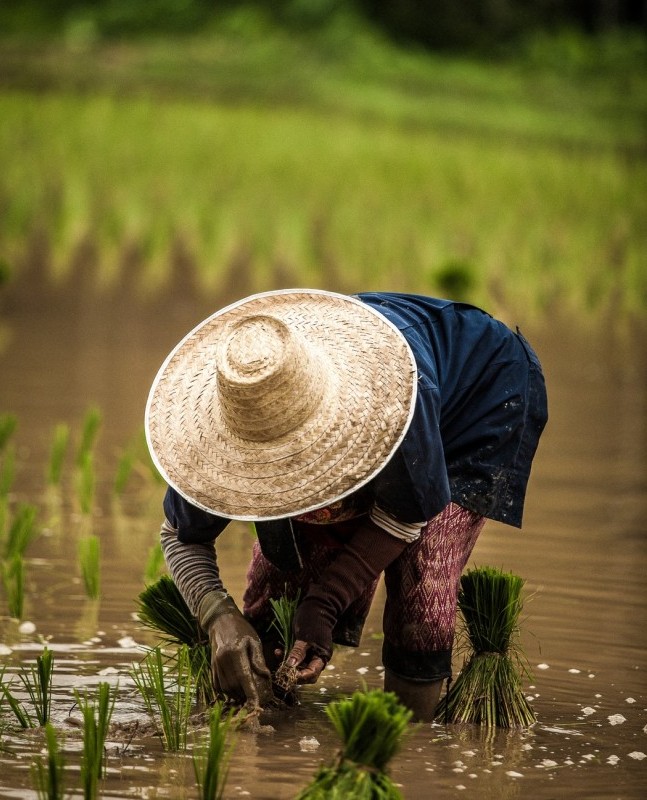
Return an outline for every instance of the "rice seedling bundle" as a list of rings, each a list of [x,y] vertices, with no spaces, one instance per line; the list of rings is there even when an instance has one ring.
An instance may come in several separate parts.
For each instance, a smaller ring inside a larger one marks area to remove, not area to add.
[[[528,672],[522,660],[516,640],[522,606],[521,591],[525,581],[518,576],[489,566],[467,571],[461,578],[458,601],[471,651],[460,673],[439,705],[436,716],[446,722],[478,724],[489,727],[496,726],[506,728],[531,726],[536,720],[536,716],[523,692],[522,679]]]
[[[398,750],[412,715],[411,711],[405,708],[394,693],[377,690],[365,692],[355,692],[350,698],[331,703],[325,711],[342,740],[342,751],[334,764],[320,767],[312,782],[298,794],[297,800],[401,800],[401,794],[386,772],[389,763]]]
[[[216,695],[211,675],[211,648],[209,639],[190,610],[172,578],[165,574],[145,588],[140,594],[138,615],[141,622],[148,628],[160,635],[163,642],[176,647],[186,645],[188,649],[191,671],[195,679],[195,688],[198,702],[211,703],[215,701]]]

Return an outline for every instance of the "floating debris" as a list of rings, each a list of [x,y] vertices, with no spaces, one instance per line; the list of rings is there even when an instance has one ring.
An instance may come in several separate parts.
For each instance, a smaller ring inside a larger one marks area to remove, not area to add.
[[[646,758],[647,757],[645,753],[640,751],[634,751],[630,753],[629,752],[628,757],[633,759],[636,760],[642,760]]]
[[[36,626],[33,622],[29,621],[25,621],[20,624],[18,630],[20,634],[27,635],[33,634],[36,630]]]
[[[621,714],[615,714],[613,715],[609,715],[608,718],[609,724],[613,726],[623,724],[627,719]]]
[[[301,751],[313,751],[317,749],[320,745],[319,741],[315,737],[311,736],[312,737],[304,737],[299,740],[299,746]]]
[[[548,664],[544,663],[542,663],[537,665],[537,669],[544,670],[546,670],[550,668]]]
[[[595,709],[591,707],[585,707],[582,709],[582,713],[587,716],[591,715],[595,713],[596,713]]]

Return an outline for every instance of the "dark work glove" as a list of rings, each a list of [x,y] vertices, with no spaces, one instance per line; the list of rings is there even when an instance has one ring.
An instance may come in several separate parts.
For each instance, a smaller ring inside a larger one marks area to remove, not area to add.
[[[379,576],[384,569],[402,553],[407,543],[389,534],[367,519],[357,530],[322,575],[317,583],[311,585],[307,594],[298,606],[295,616],[294,629],[296,643],[288,657],[288,664],[299,667],[299,683],[314,683],[332,654],[332,632],[338,619],[348,606],[362,594]]]
[[[202,628],[209,633],[212,654],[211,662],[214,684],[217,690],[240,701],[244,701],[255,707],[261,707],[270,701],[272,696],[271,674],[264,661],[260,639],[251,624],[244,618],[231,597],[224,592],[212,591],[203,598],[198,609],[198,619]]]

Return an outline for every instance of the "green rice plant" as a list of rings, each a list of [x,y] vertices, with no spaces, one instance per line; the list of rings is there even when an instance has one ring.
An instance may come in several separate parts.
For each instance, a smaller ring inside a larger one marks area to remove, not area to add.
[[[122,495],[133,471],[136,459],[136,456],[132,449],[125,449],[122,453],[118,462],[113,486],[114,490],[117,495]]]
[[[92,451],[102,422],[102,415],[100,410],[96,407],[90,407],[85,414],[82,426],[81,437],[76,456],[76,463],[78,467],[83,468],[88,456]]]
[[[164,665],[161,649],[157,647],[150,651],[144,660],[131,671],[132,678],[141,695],[148,710],[155,719],[160,721],[163,744],[166,750],[175,752],[185,750],[187,745],[187,731],[195,687],[188,645],[183,645],[178,648],[177,655],[173,662],[173,671]]]
[[[14,696],[11,690],[11,685],[12,681],[5,681],[4,677],[5,671],[4,665],[0,671],[0,699],[5,699],[10,709],[21,727],[25,729],[36,727],[35,723],[28,711]]]
[[[145,567],[144,578],[145,585],[149,585],[155,582],[161,575],[165,568],[165,561],[163,552],[159,543],[150,547]]]
[[[401,800],[401,795],[387,773],[388,764],[399,749],[413,712],[402,706],[394,693],[376,690],[365,692],[355,692],[350,698],[334,702],[326,707],[326,712],[342,741],[342,750],[338,758],[332,765],[320,767],[311,783],[297,795],[297,800]]]
[[[224,796],[224,791],[227,775],[227,765],[230,749],[228,745],[228,735],[231,729],[233,711],[229,710],[225,715],[222,703],[218,702],[211,708],[209,719],[209,731],[208,742],[196,748],[193,757],[194,770],[199,792],[200,800],[221,800]]]
[[[39,533],[35,525],[37,510],[35,506],[28,504],[22,504],[18,508],[8,532],[6,540],[4,544],[4,560],[10,560],[16,555],[24,556],[26,550],[30,543],[36,538]]]
[[[22,669],[19,676],[30,699],[39,725],[43,726],[49,723],[51,707],[51,695],[54,659],[53,652],[45,646],[41,655],[36,658],[36,664]]]
[[[15,476],[15,448],[11,445],[7,445],[2,458],[0,461],[0,498],[7,498],[13,484]]]
[[[536,723],[536,717],[523,691],[522,678],[528,674],[527,667],[522,661],[516,639],[518,633],[519,619],[523,606],[521,593],[524,582],[519,576],[488,566],[467,571],[461,578],[458,602],[471,652],[458,676],[438,706],[437,717],[451,723],[470,723],[490,727],[526,727]]]
[[[88,699],[87,692],[82,698],[79,692],[74,692],[83,717],[83,744],[81,764],[81,779],[84,795],[84,800],[95,800],[98,796],[98,788],[99,780],[105,775],[105,760],[104,751],[107,734],[116,699],[116,692],[112,690],[110,684],[101,681],[98,686],[97,697],[93,700]]]
[[[84,452],[77,475],[76,486],[77,497],[81,511],[85,515],[89,515],[92,511],[94,500],[96,484],[96,480],[93,456],[91,452]]]
[[[45,647],[42,654],[36,658],[36,665],[22,666],[19,676],[21,682],[30,700],[35,717],[17,700],[11,691],[10,683],[5,683],[3,678],[4,672],[0,673],[0,689],[22,728],[27,728],[46,725],[49,721],[51,708],[51,693],[53,669],[53,652]]]
[[[296,596],[293,600],[285,594],[277,599],[271,597],[270,602],[273,614],[273,618],[269,628],[277,632],[283,655],[283,659],[278,667],[274,672],[272,680],[275,690],[279,691],[286,698],[296,689],[297,681],[297,667],[287,665],[286,660],[294,644],[294,636],[293,623],[299,599],[299,591]]]
[[[11,414],[5,413],[0,415],[0,455],[4,451],[9,441],[17,427],[17,418]]]
[[[88,534],[79,540],[78,547],[78,557],[84,586],[86,594],[90,599],[97,599],[100,594],[100,542],[99,537],[93,534]]]
[[[23,613],[24,603],[24,559],[20,553],[15,553],[11,558],[0,563],[0,574],[6,597],[8,606],[9,615],[16,619],[21,619]]]
[[[172,578],[165,573],[156,581],[148,586],[140,593],[138,615],[140,620],[146,627],[160,635],[163,643],[178,647],[185,645],[189,648],[192,673],[195,680],[196,698],[199,703],[209,704],[215,702],[216,696],[211,673],[211,648],[209,639],[188,607]]]
[[[56,731],[49,721],[45,726],[45,736],[47,751],[47,759],[37,758],[32,767],[32,779],[35,786],[38,800],[64,800],[66,795],[65,782],[65,760],[58,742]]]
[[[46,476],[48,484],[54,486],[59,485],[61,479],[64,460],[68,448],[70,437],[70,427],[65,423],[61,423],[56,425],[53,431],[51,444],[49,461]]]

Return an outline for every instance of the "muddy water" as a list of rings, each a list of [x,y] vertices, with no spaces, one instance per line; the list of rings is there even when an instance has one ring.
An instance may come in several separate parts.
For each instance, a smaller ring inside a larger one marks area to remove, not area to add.
[[[527,687],[540,721],[528,732],[498,732],[486,739],[478,729],[423,725],[412,730],[392,768],[406,798],[564,798],[643,798],[647,790],[647,636],[644,622],[647,612],[645,527],[647,518],[647,329],[610,332],[607,325],[585,328],[554,320],[538,330],[527,330],[544,362],[550,393],[551,419],[533,471],[523,532],[488,523],[475,551],[472,562],[511,568],[526,578],[528,597],[522,639],[534,675]],[[177,295],[142,304],[130,292],[103,296],[37,289],[34,283],[0,296],[0,411],[18,416],[16,477],[10,503],[36,503],[43,533],[28,551],[25,619],[35,624],[34,632],[21,632],[18,623],[0,615],[0,647],[8,675],[40,653],[45,640],[55,652],[54,721],[64,736],[72,787],[78,784],[79,736],[71,690],[95,687],[103,679],[120,687],[115,720],[133,736],[113,733],[103,797],[197,797],[190,757],[166,755],[146,726],[147,717],[127,674],[131,664],[142,657],[140,645],[153,643],[134,618],[135,597],[142,588],[144,565],[159,524],[162,489],[142,469],[134,473],[122,498],[110,491],[119,452],[139,432],[147,389],[166,352],[193,325],[227,298],[215,298],[211,303]],[[225,796],[273,800],[293,797],[338,745],[323,715],[325,704],[361,685],[380,686],[380,599],[378,595],[359,650],[339,652],[318,685],[302,691],[302,705],[272,720],[274,733],[240,733],[232,758]],[[96,454],[98,485],[93,516],[83,519],[76,506],[72,465],[68,462],[61,489],[46,491],[43,477],[53,424],[66,420],[77,432],[85,409],[94,403],[103,410],[103,427]],[[33,797],[30,766],[43,743],[38,733],[20,732],[9,726],[2,737],[7,752],[0,752],[0,798]],[[245,526],[233,524],[222,538],[220,561],[230,592],[240,598],[252,535]],[[77,541],[88,529],[100,535],[102,546],[101,600],[86,600],[76,564]]]

